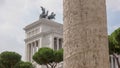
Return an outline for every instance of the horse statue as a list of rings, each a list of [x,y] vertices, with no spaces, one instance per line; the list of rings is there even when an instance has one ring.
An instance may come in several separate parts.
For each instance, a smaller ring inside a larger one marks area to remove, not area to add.
[[[41,6],[42,13],[41,13],[39,17],[40,19],[45,18],[50,19],[48,20],[53,19],[55,19],[56,13],[55,15],[53,11],[48,17],[48,11],[44,10],[46,9]]]
[[[46,9],[41,6],[42,13],[40,14],[40,18],[47,18],[48,14],[48,10],[47,12],[44,10]]]
[[[51,14],[51,15],[48,16],[48,19],[55,19],[56,13],[55,15],[53,11]]]

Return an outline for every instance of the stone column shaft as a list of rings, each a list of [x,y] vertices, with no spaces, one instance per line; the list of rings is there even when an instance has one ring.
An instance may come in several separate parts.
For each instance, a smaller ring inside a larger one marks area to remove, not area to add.
[[[29,44],[26,44],[26,61],[29,61]]]
[[[28,58],[29,56],[29,60],[31,63],[31,42],[29,45],[29,51],[28,54],[29,52]]]
[[[33,52],[34,50],[33,49],[34,43],[31,43],[31,59],[30,57],[32,63],[32,61]]]
[[[50,48],[54,48],[54,44],[53,46],[54,42],[53,35],[51,35],[50,38]]]
[[[37,45],[35,40],[34,45],[34,55],[36,51],[36,47]]]
[[[43,47],[43,46],[42,43],[43,45],[43,40],[41,36],[39,43],[39,48]]]
[[[57,36],[57,50],[59,50],[59,38]]]
[[[110,65],[111,67],[109,68],[113,68],[113,56],[111,55],[110,57],[111,61]]]
[[[105,0],[64,0],[63,4],[64,4],[64,36],[64,45],[63,43],[64,51],[64,68],[109,68],[109,62],[108,45],[107,31],[106,14],[106,9]]]

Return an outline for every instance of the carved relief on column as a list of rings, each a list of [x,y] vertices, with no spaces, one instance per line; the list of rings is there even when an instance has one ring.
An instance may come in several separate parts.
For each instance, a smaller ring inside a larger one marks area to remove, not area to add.
[[[64,8],[64,28],[63,32],[64,42],[64,66],[62,67],[67,68],[109,68],[109,61],[108,44],[107,26],[106,17],[106,10],[105,1],[107,0],[63,0]]]

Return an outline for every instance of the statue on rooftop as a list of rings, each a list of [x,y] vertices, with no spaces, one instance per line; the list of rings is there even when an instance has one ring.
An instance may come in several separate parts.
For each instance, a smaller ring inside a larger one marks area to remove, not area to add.
[[[48,16],[48,19],[55,19],[56,13],[55,15],[53,11],[51,14],[51,15]]]
[[[49,15],[48,14],[48,9],[46,12],[45,8],[44,8],[41,6],[42,13],[41,13],[39,18],[42,19],[42,18],[46,18],[50,20],[51,19],[55,19],[56,14],[53,12]]]
[[[46,12],[45,8],[44,8],[41,6],[42,13],[40,14],[40,18],[47,18],[48,14],[48,11]]]

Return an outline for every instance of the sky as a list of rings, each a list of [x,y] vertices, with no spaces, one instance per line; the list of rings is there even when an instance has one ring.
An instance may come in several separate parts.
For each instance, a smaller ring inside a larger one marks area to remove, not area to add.
[[[25,42],[24,44],[25,34],[23,28],[27,25],[39,19],[39,16],[41,12],[40,6],[42,6],[46,8],[50,12],[54,12],[56,13],[56,17],[55,21],[60,22],[58,23],[63,23],[63,0],[0,0],[0,53],[4,51],[14,51],[22,55],[23,57],[23,61],[25,58]],[[116,29],[119,27],[120,27],[120,6],[119,8],[120,4],[120,0],[107,0],[106,5],[107,3],[107,16],[108,30],[108,34],[110,34]]]

